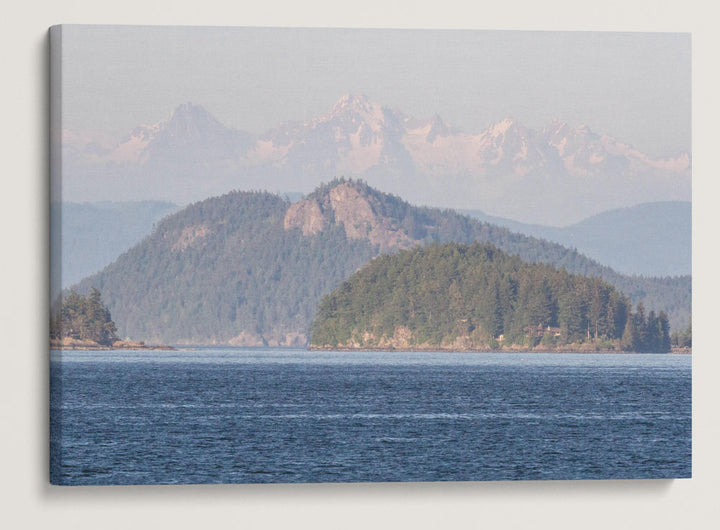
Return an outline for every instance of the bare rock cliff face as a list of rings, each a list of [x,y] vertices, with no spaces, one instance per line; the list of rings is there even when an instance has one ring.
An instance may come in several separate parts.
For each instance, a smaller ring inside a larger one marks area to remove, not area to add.
[[[290,206],[286,214],[284,221],[284,226],[285,230],[300,228],[304,236],[308,236],[313,235],[323,230],[327,224],[327,218],[323,213],[318,203],[313,199],[305,199]]]
[[[373,207],[373,198],[365,195],[351,183],[343,183],[333,188],[320,199],[308,198],[290,206],[284,220],[285,230],[299,228],[305,236],[313,235],[325,229],[329,223],[342,224],[348,239],[367,239],[373,244],[378,245],[381,251],[410,248],[418,243],[401,230],[393,219],[377,214],[377,209]]]

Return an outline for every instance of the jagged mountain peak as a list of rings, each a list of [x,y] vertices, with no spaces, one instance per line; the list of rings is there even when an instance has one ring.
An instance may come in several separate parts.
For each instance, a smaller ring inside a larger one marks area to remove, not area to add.
[[[155,139],[169,134],[173,136],[185,136],[186,132],[194,136],[216,131],[226,131],[230,130],[221,123],[208,111],[202,106],[187,102],[176,107],[169,116],[151,125],[140,125],[134,128],[128,136],[122,142],[126,142],[130,139],[135,138],[143,142],[149,142]]]
[[[334,113],[342,112],[350,110],[355,110],[366,111],[374,105],[365,94],[351,93],[346,93],[334,104],[332,111]]]
[[[202,106],[188,102],[177,106],[168,119],[165,120],[163,130],[167,130],[174,134],[189,133],[193,135],[202,134],[206,134],[210,132],[226,131],[230,130],[224,125],[213,115]]]
[[[124,150],[135,153],[133,158],[144,164],[150,163],[155,166],[159,164],[181,165],[186,168],[192,165],[202,166],[224,160],[234,160],[256,140],[249,133],[228,127],[202,106],[188,102],[176,107],[167,118],[151,126],[138,128],[133,134],[134,138],[119,147],[118,151]]]
[[[184,103],[180,104],[175,108],[171,114],[174,118],[176,116],[191,115],[209,115],[210,113],[201,105],[189,101]]]
[[[328,122],[343,123],[352,128],[365,124],[373,130],[377,131],[392,122],[392,118],[393,112],[379,104],[371,101],[368,97],[363,94],[354,94],[350,93],[341,97],[333,107],[330,113],[314,121],[313,124]]]
[[[512,114],[480,131],[461,132],[453,127],[436,114],[429,119],[417,119],[391,106],[384,106],[359,93],[345,93],[323,114],[307,120],[282,123],[259,136],[226,127],[201,105],[188,102],[178,106],[167,118],[152,125],[138,127],[116,146],[93,152],[85,141],[71,152],[78,167],[87,163],[88,174],[104,163],[129,167],[136,163],[155,180],[164,197],[181,202],[188,199],[176,184],[179,174],[204,181],[209,175],[217,181],[217,191],[238,186],[238,178],[248,180],[243,185],[266,185],[267,178],[274,179],[272,186],[310,190],[317,181],[344,174],[366,178],[375,185],[392,176],[393,189],[416,201],[434,203],[437,197],[444,197],[443,202],[494,209],[530,221],[557,224],[569,223],[588,213],[588,203],[581,207],[578,195],[585,196],[594,213],[604,208],[624,205],[634,193],[632,200],[688,199],[690,187],[690,156],[654,159],[608,135],[594,132],[586,125],[574,126],[555,118],[543,128],[529,128]],[[548,194],[557,204],[544,212],[535,208],[534,197]],[[518,196],[523,196],[533,206],[521,205]]]
[[[516,118],[509,115],[502,120],[491,125],[487,130],[490,135],[496,137],[503,137],[511,135],[525,136],[528,134],[528,130],[523,123]]]

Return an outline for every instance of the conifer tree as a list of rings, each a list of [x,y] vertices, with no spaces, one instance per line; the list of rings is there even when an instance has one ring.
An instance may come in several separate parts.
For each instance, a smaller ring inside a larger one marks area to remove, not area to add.
[[[660,347],[659,352],[663,353],[671,351],[671,344],[669,330],[670,329],[668,316],[664,311],[660,311],[658,318],[658,324],[660,331]]]
[[[637,351],[640,341],[639,333],[637,327],[637,321],[636,316],[631,314],[627,317],[626,325],[621,340],[621,348],[625,351]]]

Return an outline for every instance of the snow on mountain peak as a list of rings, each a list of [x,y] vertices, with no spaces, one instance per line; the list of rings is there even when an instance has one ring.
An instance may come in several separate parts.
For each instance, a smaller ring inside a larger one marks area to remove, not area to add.
[[[74,156],[94,164],[108,162],[137,163],[169,174],[181,167],[189,174],[198,166],[234,174],[254,174],[302,176],[308,182],[317,176],[352,175],[405,175],[409,178],[456,175],[480,180],[487,178],[521,181],[530,186],[533,180],[545,186],[573,182],[579,176],[603,182],[619,174],[627,180],[659,175],[668,182],[677,176],[678,186],[688,181],[691,161],[688,155],[673,158],[653,159],[608,135],[594,133],[587,125],[573,126],[555,119],[541,129],[528,128],[514,117],[507,117],[476,133],[464,133],[447,124],[436,114],[429,119],[417,119],[368,99],[366,95],[349,93],[341,97],[327,113],[304,122],[286,122],[260,136],[228,128],[202,107],[189,102],[178,106],[169,117],[150,126],[139,126],[121,143],[100,152],[90,152],[86,142],[73,141],[69,134],[64,134],[64,145],[72,144]]]
[[[488,130],[492,136],[497,137],[501,136],[505,136],[509,131],[514,130],[521,134],[525,134],[526,130],[524,126],[514,117],[506,117],[501,121],[490,126]]]
[[[359,94],[349,93],[342,96],[336,103],[333,108],[333,111],[340,111],[349,109],[356,110],[367,110],[372,104],[365,94]]]
[[[328,115],[315,119],[312,124],[317,124],[330,121],[342,124],[345,133],[355,133],[364,122],[373,132],[378,132],[387,125],[386,114],[385,110],[380,104],[371,102],[364,94],[346,94],[334,105],[332,111]]]
[[[365,121],[374,122],[381,121],[383,115],[381,105],[371,102],[364,94],[346,94],[334,105],[329,117],[332,118],[350,116],[355,118],[360,117]]]

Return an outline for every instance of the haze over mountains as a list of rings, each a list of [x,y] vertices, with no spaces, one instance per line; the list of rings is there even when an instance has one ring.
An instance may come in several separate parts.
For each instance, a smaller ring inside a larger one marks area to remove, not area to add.
[[[675,201],[640,204],[632,207],[610,210],[589,217],[577,223],[563,227],[554,227],[521,223],[516,221],[487,215],[479,211],[467,211],[463,212],[483,221],[505,227],[514,232],[555,242],[571,248],[575,248],[581,253],[621,273],[651,276],[689,275],[692,271],[692,210],[690,202]]]
[[[161,201],[109,202],[50,204],[52,234],[51,241],[51,261],[61,265],[52,284],[51,300],[57,296],[61,288],[66,288],[103,268],[150,233],[155,223],[165,216],[179,209],[177,205]]]
[[[148,237],[123,254],[101,272],[83,280],[77,287],[82,293],[94,286],[100,289],[117,324],[120,336],[177,344],[214,344],[299,346],[306,343],[309,326],[321,297],[376,255],[434,242],[489,242],[528,261],[549,263],[572,272],[601,277],[625,293],[635,303],[643,301],[647,308],[666,311],[675,330],[686,325],[690,315],[691,278],[641,278],[624,276],[560,245],[519,235],[449,210],[414,207],[398,197],[382,193],[361,182],[337,180],[320,187],[304,199],[292,204],[279,196],[260,192],[235,192],[196,203],[162,220]]]
[[[478,211],[463,212],[482,221],[506,228],[514,232],[555,242],[571,248],[621,273],[649,276],[691,275],[691,204],[687,202],[660,202],[640,205],[601,213],[570,226],[562,228],[523,224],[512,220],[490,216]],[[90,274],[99,271],[150,233],[155,223],[168,214],[179,209],[175,204],[153,201],[130,202],[63,203],[61,218],[59,204],[51,204],[53,226],[62,227],[56,236],[60,246],[53,245],[55,262],[61,263],[61,277],[56,288],[67,288]],[[288,197],[292,203],[301,200],[301,196]],[[55,298],[59,291],[53,291],[51,298]]]
[[[671,153],[657,160],[606,134],[596,133],[583,124],[577,126],[555,121],[535,130],[510,117],[476,133],[460,131],[437,116],[422,121],[371,101],[361,95],[350,94],[342,97],[327,114],[304,122],[286,122],[258,136],[226,127],[200,106],[189,103],[179,106],[170,117],[150,126],[138,126],[119,142],[102,142],[78,131],[63,131],[63,173],[63,200],[92,200],[112,197],[116,200],[159,199],[183,204],[236,189],[263,189],[309,193],[321,182],[340,176],[361,177],[370,184],[418,204],[483,211],[487,214],[545,225],[566,225],[609,209],[656,201],[690,201],[692,164],[688,153]]]
[[[430,243],[487,241],[525,260],[549,263],[572,272],[604,278],[636,303],[667,312],[674,330],[686,327],[690,317],[691,277],[637,278],[616,272],[664,275],[689,274],[691,160],[688,154],[670,153],[667,158],[653,159],[611,136],[557,121],[535,130],[510,117],[476,133],[460,131],[437,116],[422,121],[354,94],[342,97],[327,114],[302,122],[287,122],[259,135],[229,128],[197,104],[182,104],[166,119],[152,125],[138,125],[121,141],[102,141],[84,133],[63,131],[62,201],[90,200],[194,202],[161,222],[143,241],[137,231],[116,260],[78,285],[81,291],[99,287],[123,336],[167,343],[301,346],[306,344],[308,328],[321,297],[376,255]],[[458,210],[472,211],[482,219],[565,245],[530,238],[459,214]],[[279,195],[290,192],[308,194],[294,204]],[[103,225],[91,221],[81,239]],[[361,177],[363,181],[332,180],[338,176]],[[159,211],[169,212],[170,203],[157,203]],[[271,190],[276,194],[246,190]]]

